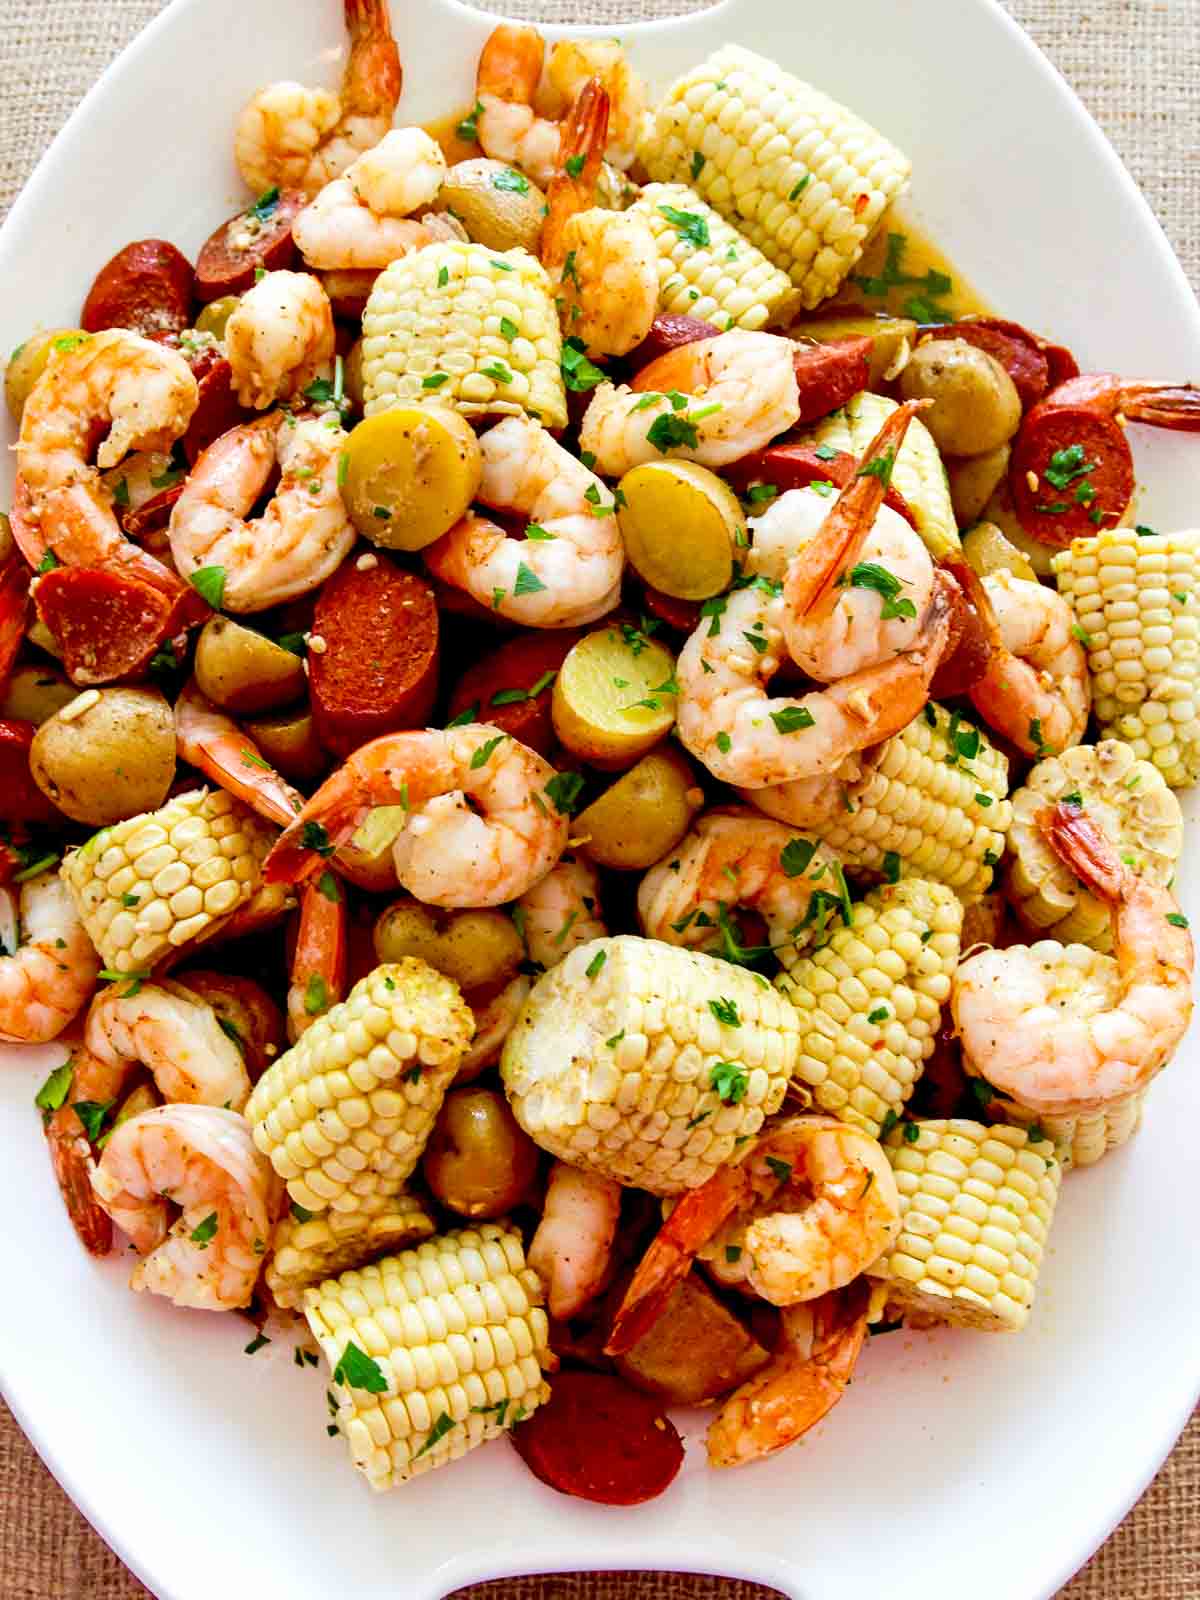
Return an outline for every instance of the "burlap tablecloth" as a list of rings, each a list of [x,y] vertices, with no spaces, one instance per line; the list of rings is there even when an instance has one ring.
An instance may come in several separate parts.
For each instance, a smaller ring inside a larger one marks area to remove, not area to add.
[[[1005,0],[1014,14],[1078,89],[1145,190],[1195,285],[1200,276],[1200,0]],[[0,215],[71,108],[116,52],[161,8],[161,0],[0,0]],[[0,1600],[141,1600],[147,1593],[100,1540],[50,1477],[6,1410],[0,1407]],[[1200,1600],[1200,1416],[1196,1417],[1148,1492],[1105,1546],[1062,1592],[1059,1600]],[[735,1581],[682,1576],[592,1574],[506,1581],[461,1591],[456,1600],[757,1600],[772,1600],[773,1591]],[[477,0],[483,8],[555,21],[623,22],[705,8],[705,0]],[[937,5],[957,0],[926,0],[929,24],[936,26]],[[1136,1404],[1137,1374],[1130,1372],[1130,1392]],[[1097,1394],[1098,1406],[1118,1399]]]

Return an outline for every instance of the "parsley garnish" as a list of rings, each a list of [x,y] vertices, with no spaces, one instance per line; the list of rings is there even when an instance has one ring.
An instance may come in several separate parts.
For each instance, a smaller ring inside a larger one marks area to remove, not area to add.
[[[882,601],[880,616],[883,621],[898,617],[916,618],[916,607],[909,599],[897,598],[904,583],[882,565],[865,561],[854,566],[848,576],[844,575],[840,582],[842,586],[870,590],[878,594]]]
[[[793,878],[803,875],[810,866],[817,849],[816,842],[801,838],[793,838],[784,845],[780,853],[780,865],[786,877]]]
[[[789,706],[779,711],[770,713],[771,719],[779,733],[785,735],[813,727],[815,723],[815,719],[810,711],[804,706]]]
[[[576,337],[570,337],[564,340],[560,362],[563,379],[567,388],[577,392],[586,392],[605,380],[605,373],[588,358],[584,344]]]
[[[711,243],[709,227],[706,218],[699,214],[686,211],[667,205],[659,205],[658,210],[677,231],[680,239],[696,248],[707,248]]]
[[[334,846],[330,843],[327,831],[321,823],[313,821],[304,822],[301,833],[301,844],[302,848],[314,851],[325,858],[334,853]]]
[[[766,1161],[767,1166],[780,1183],[786,1183],[791,1180],[793,1169],[791,1164],[778,1158],[767,1156]]]
[[[575,773],[558,773],[545,784],[545,793],[560,814],[565,815],[572,815],[577,807],[585,781],[582,775]]]
[[[496,190],[524,194],[529,191],[529,182],[522,174],[510,168],[505,168],[492,177],[492,185]]]
[[[737,1005],[734,1000],[722,996],[715,1000],[708,1000],[708,1008],[716,1019],[723,1024],[734,1027],[742,1025]]]
[[[477,770],[484,766],[499,745],[507,739],[508,735],[502,734],[487,741],[472,753],[469,764],[470,770]]]
[[[261,223],[265,223],[271,220],[277,208],[280,196],[279,186],[273,186],[265,191],[256,201],[247,214],[252,216]]]
[[[226,568],[221,565],[211,565],[197,569],[191,576],[189,581],[213,610],[220,610],[223,602],[226,577]]]
[[[710,1075],[710,1086],[723,1102],[734,1105],[738,1104],[744,1099],[749,1087],[748,1075],[739,1063],[731,1061],[723,1061],[713,1064]]]
[[[206,1248],[218,1231],[218,1217],[215,1210],[202,1220],[190,1233],[190,1240],[201,1248]]]
[[[35,1095],[34,1105],[46,1113],[54,1112],[61,1108],[70,1089],[73,1075],[73,1057],[69,1056],[58,1068],[52,1070]]]
[[[477,120],[484,110],[482,102],[477,101],[471,112],[457,124],[455,131],[458,138],[466,142],[478,142]]]
[[[358,1347],[354,1342],[350,1341],[346,1346],[333,1373],[333,1381],[371,1393],[383,1393],[387,1391],[388,1383],[378,1363]]]
[[[311,1016],[315,1016],[326,1010],[328,1002],[326,982],[322,976],[314,973],[308,979],[305,990],[304,1003],[306,1013]]]
[[[594,980],[599,974],[605,964],[607,957],[607,951],[601,948],[592,958],[585,969],[585,976],[590,980]]]

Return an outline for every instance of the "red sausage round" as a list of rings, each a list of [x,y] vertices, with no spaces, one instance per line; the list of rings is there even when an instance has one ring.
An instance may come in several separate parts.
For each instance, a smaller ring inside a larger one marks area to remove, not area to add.
[[[680,1436],[657,1400],[634,1389],[618,1377],[594,1371],[562,1370],[552,1380],[550,1400],[508,1434],[514,1446],[534,1475],[559,1492],[609,1505],[634,1506],[656,1497],[668,1487],[682,1466],[684,1452]]]
[[[521,633],[475,663],[459,681],[450,698],[447,719],[454,719],[472,709],[472,720],[493,723],[515,739],[547,756],[555,739],[550,713],[553,679],[571,649],[581,636],[580,630],[564,629]]]
[[[1065,547],[1076,537],[1091,537],[1102,528],[1117,526],[1132,497],[1135,485],[1132,455],[1124,433],[1115,420],[1083,405],[1056,403],[1052,394],[1029,413],[1017,434],[1009,466],[1009,486],[1014,508],[1025,532],[1046,546]]]
[[[62,566],[40,577],[33,592],[38,613],[58,643],[65,669],[73,682],[80,685],[103,684],[144,675],[153,656],[178,629],[179,604],[160,589],[111,570]]]
[[[852,337],[823,343],[796,341],[794,359],[801,408],[798,423],[805,424],[829,415],[868,387],[870,376],[870,363],[873,341],[866,337]]]
[[[437,690],[439,623],[433,589],[423,578],[402,570],[380,555],[363,571],[353,554],[324,586],[316,606],[308,659],[311,698],[316,731],[324,747],[343,759],[364,743],[386,733],[425,725]],[[314,638],[324,647],[313,649]]]
[[[126,328],[151,338],[180,332],[190,324],[194,277],[190,262],[172,245],[164,240],[150,239],[128,244],[100,270],[83,305],[81,327],[93,333],[110,328]]]
[[[6,822],[61,823],[63,819],[60,812],[34,782],[29,765],[29,753],[36,728],[33,723],[15,719],[1,719],[0,724],[0,783],[3,789],[3,814]]]
[[[857,469],[857,458],[850,453],[823,446],[816,447],[799,443],[781,443],[745,457],[725,470],[725,476],[744,498],[753,485],[770,484],[780,493],[818,483],[832,484],[840,490],[851,482]],[[892,484],[885,492],[885,504],[902,516],[915,528],[915,517],[906,500]],[[766,510],[765,503],[757,509]]]
[[[291,268],[297,257],[291,229],[295,218],[308,202],[300,190],[267,191],[253,206],[222,224],[205,243],[197,260],[195,293],[200,302],[206,304],[223,296],[240,294],[253,285],[257,270],[275,271]]]
[[[667,314],[656,316],[645,339],[623,359],[633,371],[637,371],[659,357],[679,347],[698,340],[717,336],[721,330],[707,321],[685,315]]]
[[[232,368],[229,362],[214,349],[206,348],[190,362],[198,387],[197,405],[183,439],[183,445],[189,464],[193,466],[207,447],[226,432],[250,419],[254,415],[239,404],[233,389]]]

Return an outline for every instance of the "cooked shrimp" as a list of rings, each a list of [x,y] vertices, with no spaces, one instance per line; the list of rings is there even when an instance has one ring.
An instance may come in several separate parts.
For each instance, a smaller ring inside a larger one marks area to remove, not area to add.
[[[725,950],[738,935],[730,914],[737,908],[757,913],[766,921],[769,945],[802,944],[833,913],[850,922],[849,899],[837,857],[821,844],[799,837],[792,828],[749,811],[729,809],[711,812],[699,819],[680,843],[645,874],[638,889],[638,912],[645,936],[688,948]]]
[[[311,382],[328,371],[335,355],[335,334],[330,300],[319,282],[311,274],[277,270],[267,274],[243,294],[225,327],[225,352],[233,370],[234,387],[241,405],[260,410],[300,395]]]
[[[272,414],[235,428],[218,438],[200,457],[172,511],[169,534],[172,556],[179,571],[188,578],[202,568],[216,566],[224,569],[223,609],[237,613],[257,612],[315,590],[331,576],[349,553],[357,538],[338,487],[339,463],[346,436],[334,416],[294,418]],[[264,513],[250,521],[245,519],[268,485],[277,463],[282,476]]]
[[[101,472],[121,461],[129,451],[166,451],[186,430],[197,405],[198,388],[187,362],[176,350],[116,328],[89,337],[53,358],[25,404],[17,450],[19,475],[14,492],[12,527],[23,556],[36,569],[49,553],[63,565],[116,567],[167,592],[186,588],[170,570],[124,537]],[[97,431],[105,432],[94,467],[87,459]]]
[[[239,1046],[221,1029],[215,1009],[183,984],[163,980],[126,985],[116,983],[106,986],[93,1001],[85,1022],[84,1043],[90,1054],[103,1064],[130,1069],[140,1061],[151,1073],[165,1101],[242,1108],[250,1093],[250,1083]]]
[[[540,755],[489,724],[471,724],[455,728],[385,735],[360,748],[319,788],[274,846],[264,869],[267,880],[295,882],[319,870],[326,853],[353,834],[373,806],[405,806],[410,818],[392,846],[399,883],[419,901],[449,907],[485,907],[515,900],[550,870],[565,848],[569,821],[544,789],[556,772]]]
[[[984,950],[961,964],[954,980],[952,1010],[966,1059],[973,1072],[1038,1114],[1073,1115],[1100,1111],[1144,1088],[1170,1059],[1191,1020],[1194,965],[1193,941],[1173,894],[1127,868],[1101,828],[1077,806],[1061,801],[1048,812],[1043,823],[1050,844],[1085,886],[1112,910],[1114,959],[1085,977],[1060,946],[1050,944]]]
[[[129,1063],[101,1061],[81,1046],[73,1050],[70,1056],[71,1077],[65,1102],[46,1122],[46,1136],[53,1171],[69,1217],[81,1243],[89,1253],[100,1257],[110,1252],[113,1240],[111,1220],[97,1199],[90,1180],[96,1162],[86,1127],[74,1107],[107,1107],[116,1101],[128,1076]]]
[[[20,886],[18,925],[22,940],[13,952],[0,955],[0,1038],[27,1043],[45,1043],[57,1037],[91,996],[95,988],[101,963],[81,920],[73,898],[55,869],[31,878]],[[11,907],[12,891],[3,889],[0,896]]]
[[[819,653],[819,630],[840,602],[842,573],[850,573],[879,513],[890,467],[912,411],[902,407],[891,414],[864,456],[860,470],[824,520],[820,539],[809,540],[789,562],[786,586],[761,572],[756,548],[751,546],[748,575],[720,602],[709,602],[709,614],[688,640],[677,661],[679,737],[718,779],[748,790],[839,773],[849,758],[903,729],[926,703],[930,683],[948,642],[952,579],[937,573],[914,646],[798,698],[771,698],[764,692],[782,662],[787,627],[807,629],[800,642],[810,655]],[[778,564],[778,543],[771,538],[763,564]]]
[[[845,808],[845,786],[858,780],[864,768],[863,756],[853,756],[833,773],[798,779],[761,788],[745,788],[738,791],[740,798],[767,816],[801,829],[818,832]]]
[[[294,1043],[308,1027],[344,997],[346,986],[347,952],[347,923],[345,897],[338,882],[331,873],[323,873],[319,881],[307,883],[302,891],[295,947],[291,962],[287,1000],[287,1028],[289,1041]]]
[[[655,360],[639,378],[638,391],[602,383],[596,390],[580,428],[580,447],[594,455],[599,472],[618,477],[637,465],[669,455],[717,468],[760,449],[798,420],[800,408],[791,341],[780,335],[736,330],[684,345]],[[688,397],[687,409],[680,405],[680,396]]]
[[[968,690],[973,703],[985,721],[1028,755],[1040,756],[1059,753],[1082,742],[1090,714],[1091,690],[1085,650],[1074,634],[1075,618],[1069,602],[1053,590],[1003,569],[980,579],[964,561],[952,569],[972,601],[989,636],[990,654],[985,675]]]
[[[625,559],[611,491],[541,425],[525,417],[506,417],[480,439],[484,470],[477,499],[487,507],[521,513],[536,530],[536,537],[518,540],[487,519],[471,513],[422,553],[429,571],[508,619],[535,628],[571,626],[596,620],[617,604]]]
[[[614,356],[625,355],[648,336],[658,305],[658,253],[650,228],[637,217],[595,206],[608,120],[608,97],[598,79],[586,80],[563,128],[559,168],[548,189],[548,215],[542,231],[541,258],[553,280],[564,333],[579,338],[592,353]]]
[[[642,1260],[614,1320],[607,1351],[615,1356],[628,1350],[656,1323],[677,1283],[686,1275],[697,1252],[740,1213],[735,1229],[722,1234],[730,1249],[740,1248],[746,1283],[762,1298],[780,1307],[814,1299],[850,1284],[888,1248],[900,1228],[899,1194],[889,1161],[878,1142],[862,1130],[827,1116],[796,1116],[777,1121],[738,1164],[721,1168],[705,1184],[684,1194]]]
[[[388,132],[400,96],[402,75],[398,52],[392,36],[387,0],[345,0],[345,20],[351,43],[340,95],[288,81],[277,83],[256,93],[240,113],[235,132],[235,160],[248,186],[258,193],[277,185],[314,194],[345,171],[358,156],[378,143]]]
[[[512,1030],[532,986],[530,978],[519,974],[484,1001],[475,991],[467,996],[475,1021],[475,1030],[468,1050],[459,1063],[454,1080],[456,1084],[472,1081],[486,1068],[496,1063],[505,1041]]]
[[[327,270],[378,269],[433,240],[438,234],[410,216],[434,201],[448,169],[440,147],[422,128],[393,129],[380,144],[360,157],[343,176],[330,182],[295,219],[292,237],[309,266]]]
[[[554,966],[579,945],[607,935],[608,931],[600,911],[598,877],[592,864],[579,854],[565,854],[545,877],[528,889],[519,901],[519,924],[530,959],[546,969]]]
[[[555,1161],[550,1170],[542,1217],[528,1250],[528,1263],[545,1284],[550,1315],[563,1322],[576,1315],[593,1298],[603,1284],[608,1269],[621,1206],[621,1186],[614,1180]]]
[[[575,102],[585,82],[594,77],[599,80],[608,98],[610,110],[604,152],[609,163],[624,172],[633,164],[643,115],[649,105],[646,84],[633,68],[619,40],[612,38],[559,40],[551,50],[547,67],[548,84],[568,107]]]
[[[274,771],[262,756],[255,742],[231,717],[207,700],[193,678],[185,686],[174,707],[177,749],[179,757],[239,799],[265,819],[286,828],[304,804],[303,796]]]
[[[130,1278],[130,1288],[166,1296],[179,1306],[216,1310],[234,1310],[248,1303],[265,1256],[283,1189],[268,1161],[255,1148],[246,1119],[233,1110],[197,1105],[166,1105],[143,1112],[114,1129],[92,1177],[93,1190],[104,1208],[143,1257]],[[169,1206],[181,1208],[172,1226]]]
[[[747,1464],[791,1445],[825,1417],[842,1396],[851,1379],[867,1333],[868,1289],[859,1282],[808,1303],[784,1307],[774,1359],[728,1398],[709,1427],[707,1438],[708,1461],[712,1467],[730,1467]]]

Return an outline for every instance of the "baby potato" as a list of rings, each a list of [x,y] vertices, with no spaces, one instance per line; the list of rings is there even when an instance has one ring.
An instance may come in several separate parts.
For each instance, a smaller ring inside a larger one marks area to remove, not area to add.
[[[982,513],[982,520],[994,524],[1012,547],[1021,553],[1038,579],[1052,579],[1051,560],[1056,553],[1055,549],[1036,540],[1025,532],[1014,509],[1007,476],[1000,481]]]
[[[423,1156],[423,1173],[431,1191],[440,1202],[461,1215],[474,1218],[492,1218],[502,1215],[522,1199],[535,1177],[538,1164],[538,1149],[517,1123],[504,1095],[492,1089],[466,1087],[450,1091],[443,1103]]]
[[[422,959],[467,990],[505,983],[515,975],[524,956],[523,942],[512,920],[501,911],[489,909],[444,912],[404,899],[386,908],[375,923],[374,944],[380,962],[396,962],[408,955]]]
[[[16,424],[20,424],[26,400],[56,349],[70,350],[90,336],[79,328],[56,328],[32,335],[11,353],[5,375],[5,397],[10,412]]]
[[[351,520],[364,537],[382,548],[412,551],[421,550],[450,529],[466,512],[479,487],[483,464],[477,438],[469,423],[455,411],[438,405],[408,405],[381,412],[357,424],[346,443],[342,495]]]
[[[44,651],[56,659],[61,659],[61,650],[55,637],[49,628],[40,618],[35,616],[27,628],[25,636],[29,643]]]
[[[263,635],[220,614],[211,618],[204,626],[197,642],[194,671],[200,690],[217,705],[236,714],[247,714],[280,707],[304,694],[306,680],[302,658]]]
[[[999,484],[1006,476],[1012,447],[1006,441],[995,449],[976,456],[946,459],[945,464],[955,516],[960,527],[968,527],[978,520]]]
[[[219,341],[224,341],[226,325],[239,304],[240,296],[231,294],[217,298],[205,305],[197,315],[194,324],[198,332],[210,334]]]
[[[0,704],[0,718],[13,718],[40,725],[78,696],[79,690],[69,682],[65,675],[49,665],[30,664],[18,667],[12,673],[6,694]]]
[[[994,523],[981,521],[963,536],[963,555],[971,567],[982,577],[1003,570],[1010,571],[1014,576],[1031,581],[1037,581],[1037,575],[1023,553],[1012,544]]]
[[[723,592],[733,579],[734,549],[747,543],[745,519],[736,495],[716,474],[703,466],[688,461],[666,460],[646,463],[627,472],[620,482],[618,521],[629,562],[648,585],[678,599],[701,600]]]
[[[600,865],[614,869],[644,870],[665,855],[686,833],[695,814],[704,806],[704,796],[685,756],[666,741],[643,758],[578,815],[573,830],[585,842],[588,855]]]
[[[942,453],[972,457],[992,450],[1011,439],[1021,422],[1021,406],[1018,393],[1007,371],[991,355],[962,339],[928,340],[914,351],[899,378],[899,391],[904,400],[931,399],[934,403],[921,417]]]
[[[551,718],[558,738],[567,749],[596,765],[618,767],[630,765],[668,733],[674,722],[676,705],[675,662],[670,652],[630,625],[608,627],[585,635],[569,652],[554,683]]]
[[[871,337],[873,345],[869,363],[870,368],[869,387],[876,390],[882,383],[896,378],[908,361],[917,335],[917,323],[911,319],[886,316],[852,316],[848,315],[798,322],[789,327],[788,334],[794,338],[806,337],[822,343],[829,343],[848,338]]]
[[[329,757],[317,737],[310,708],[306,704],[272,716],[247,720],[244,725],[266,759],[285,777],[294,782],[306,782],[322,775],[329,765]]]
[[[175,773],[176,751],[174,719],[171,707],[159,691],[147,688],[114,687],[86,690],[45,721],[34,736],[30,751],[30,769],[37,785],[69,818],[95,826],[103,826],[156,809],[165,800]]]
[[[449,169],[436,203],[439,209],[449,211],[462,222],[472,240],[498,252],[520,246],[537,255],[544,218],[545,195],[533,182],[502,162],[483,158],[474,158],[457,163]]]

